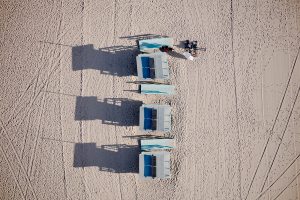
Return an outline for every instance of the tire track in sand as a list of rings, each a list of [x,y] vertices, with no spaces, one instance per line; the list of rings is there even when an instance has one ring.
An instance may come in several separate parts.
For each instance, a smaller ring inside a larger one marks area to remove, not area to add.
[[[196,82],[195,95],[195,108],[194,125],[194,133],[196,133],[198,129],[197,128],[197,117],[199,112],[198,109],[198,105],[199,89],[201,89],[201,87],[199,87],[199,81],[200,75],[199,77],[200,71],[200,67],[199,69],[197,65],[196,68]],[[197,162],[195,157],[196,153],[196,144],[195,140],[191,140],[193,141],[192,145],[193,153],[192,155],[194,156],[193,161],[194,159],[194,166],[193,164],[194,174],[196,171],[196,162]],[[193,195],[192,195],[195,200],[196,198],[196,176],[193,176],[193,187],[194,187],[193,191]],[[193,5],[194,9],[195,7],[196,12],[195,12],[198,19],[201,19],[198,8],[195,4],[195,1],[192,1]],[[192,13],[191,11],[190,13]]]
[[[133,33],[133,1],[131,0],[129,2],[130,6],[129,11],[129,17],[130,15],[129,19],[130,23],[129,21],[129,35],[132,35]],[[138,192],[137,194],[138,189],[137,182],[135,174],[133,174],[133,178],[132,179],[134,180],[134,184],[135,200],[139,199],[138,198]],[[131,130],[133,130],[132,127]],[[123,32],[122,35],[124,34]]]
[[[62,165],[63,177],[64,193],[65,199],[68,199],[68,193],[66,181],[66,171],[65,167],[64,150],[64,145],[65,144],[61,143],[61,159]],[[63,135],[62,122],[62,118],[61,95],[58,95],[59,117],[59,129],[61,137],[61,140],[63,140]],[[63,17],[63,11],[62,13],[63,5],[63,1],[61,0],[60,3],[60,7],[61,11],[60,14],[61,14],[60,18],[58,31],[57,35],[59,35],[60,34]],[[59,93],[61,93],[61,76],[62,78],[61,71],[62,73],[61,66],[61,62],[59,62],[59,83]],[[61,57],[61,54],[62,48],[60,45],[59,49],[60,53],[59,57]]]
[[[293,178],[284,188],[273,200],[275,200],[289,187],[295,180],[300,174],[300,169],[298,172]]]
[[[17,133],[18,132],[20,127],[26,117],[28,119],[27,126],[27,130],[25,134],[21,151],[21,159],[23,159],[24,155],[24,151],[27,139],[27,136],[29,128],[30,121],[30,117],[33,111],[31,109],[36,98],[37,98],[36,91],[38,81],[40,74],[39,70],[40,71],[42,67],[39,67],[38,73],[36,79],[34,90],[32,95],[30,99],[33,99],[33,101],[31,102],[27,112],[24,112],[27,114],[24,118],[20,120],[19,124],[16,125],[17,128],[15,132]],[[46,33],[46,37],[44,38],[48,38],[51,32],[50,30],[49,32],[49,27],[47,23],[45,26],[47,30]],[[45,48],[40,47],[42,48],[40,51],[39,60],[43,60],[42,59],[44,55],[43,53],[45,49]],[[14,185],[13,188],[13,198],[11,199],[14,199],[15,195],[15,189],[16,185]],[[53,9],[54,6],[51,6],[49,13],[52,13]],[[18,180],[20,173],[20,169],[18,169],[18,173],[17,178]],[[51,20],[51,16],[49,14],[47,22],[48,21]],[[48,46],[47,53],[45,54],[49,54],[50,51]],[[7,126],[9,122],[9,120],[6,124],[6,126]],[[11,116],[12,116],[14,112],[12,112]],[[10,121],[11,117],[9,117],[9,119]],[[43,27],[44,29],[44,24]],[[27,107],[26,105],[26,107],[25,110]],[[43,46],[45,46],[44,44]]]
[[[14,146],[8,136],[8,134],[5,127],[4,126],[3,122],[0,118],[0,125],[2,129],[4,134],[3,134],[6,139],[7,141],[8,139],[8,143],[11,148],[17,159],[18,164],[19,164],[24,176],[34,197],[34,199],[38,200],[37,199],[37,197],[35,192],[33,188],[30,180],[21,161],[19,156],[18,155]]]
[[[267,192],[285,173],[297,160],[300,156],[300,154],[298,154],[292,161],[281,173],[266,189],[260,193],[258,197],[257,196],[256,200],[260,199],[260,197],[264,195],[266,191]]]
[[[53,66],[53,67],[49,73],[48,76],[45,81],[39,89],[37,94],[35,96],[31,102],[31,106],[30,106],[31,108],[33,104],[37,98],[41,93],[44,89],[49,83],[51,76],[57,69],[57,64],[61,61],[62,57],[57,60],[57,61]],[[2,121],[2,126],[0,128],[2,128],[2,134],[5,130],[4,124]],[[11,144],[12,145],[13,145],[9,137],[7,136],[9,138],[7,138]],[[62,55],[64,55],[67,51],[65,50]],[[21,162],[22,167],[23,169],[24,167]],[[22,169],[23,173],[25,171]],[[27,173],[26,176],[28,177]],[[25,118],[24,116],[23,120]],[[14,152],[16,152],[15,150]]]
[[[29,90],[34,83],[32,82],[36,81],[36,84],[34,85],[37,85],[38,79],[40,75],[40,72],[43,67],[42,65],[35,73],[34,77],[29,81],[29,83],[26,88],[20,96],[15,104],[10,116],[9,117],[7,122],[4,126],[3,120],[2,123],[2,128],[1,132],[4,132],[6,127],[10,122],[12,119],[14,114],[25,95]],[[31,108],[33,104],[37,98],[44,87],[42,86],[37,94],[30,103],[31,106],[29,106],[29,112],[25,112],[27,113],[31,113]],[[64,31],[62,35],[61,33],[59,36],[59,42],[62,38],[68,31]],[[41,49],[40,52],[40,59],[43,55],[42,53],[44,49]],[[24,167],[20,161],[21,168],[23,172],[24,171]],[[50,54],[53,53],[54,50],[55,52],[55,48],[53,51],[53,48],[50,52]],[[27,117],[30,115],[28,115],[24,117],[22,121]],[[35,93],[37,89],[35,87],[34,92]],[[28,181],[28,177],[26,174],[26,178]],[[11,145],[12,145],[13,148],[13,145],[9,139]],[[71,26],[68,28],[70,29],[73,27]],[[15,155],[19,158],[18,155],[17,154]],[[8,137],[8,134],[5,135]],[[44,83],[44,84],[45,85],[47,82]],[[17,126],[19,127],[19,126],[21,123]],[[26,142],[26,137],[25,140]],[[48,51],[49,53],[49,50]],[[24,144],[25,146],[25,143]],[[23,153],[23,150],[22,151]]]
[[[207,89],[199,87],[199,81],[201,72],[201,68],[198,67],[200,66],[196,66],[196,75],[197,80],[196,85],[197,83],[195,90],[196,94],[195,95],[196,99],[195,108],[194,127],[194,133],[195,133],[200,129],[196,127],[198,125],[196,120],[197,118],[197,116],[201,116],[201,112],[200,112],[198,104],[200,102],[198,101],[199,93],[200,93],[203,91],[207,92]],[[200,20],[200,22],[196,21],[200,24],[204,24],[204,22],[202,19],[202,17],[198,8],[200,6],[197,6],[196,1],[191,1],[193,7],[190,9],[188,10],[192,10],[188,13],[193,13],[192,11],[195,10],[196,18]],[[197,171],[196,166],[197,166],[196,153],[196,144],[199,144],[195,141],[197,140],[192,140],[193,142],[193,154],[192,154],[194,157],[194,173]],[[197,186],[196,180],[197,182],[196,176],[193,176],[193,188],[194,186],[193,193],[193,199],[197,199]],[[205,182],[204,184],[205,170],[205,166],[203,161],[202,164],[203,162],[202,177],[203,175],[202,186],[204,190],[204,188]],[[202,144],[202,154],[204,158],[205,156],[204,146]],[[200,32],[204,33],[207,31],[202,30],[202,28],[200,30]],[[205,130],[205,121],[203,124],[203,130]],[[202,99],[204,106],[205,104],[205,98]],[[194,25],[190,27],[197,27],[197,24],[192,24]],[[204,81],[204,87],[206,87],[206,83]],[[202,95],[204,97],[208,95]],[[198,26],[200,27],[204,27],[205,26]]]
[[[32,118],[28,117],[27,125],[24,138],[23,140],[21,152],[21,159],[25,158],[24,157],[24,151],[28,135],[29,130],[30,120]],[[17,185],[15,184],[13,187],[13,195],[12,199],[15,199],[15,190]],[[18,169],[17,178],[18,179],[19,179],[20,173],[20,169]],[[29,115],[30,116],[32,112],[32,110]],[[15,131],[18,132],[18,131],[19,130]]]
[[[187,131],[187,116],[188,104],[185,97],[189,95],[189,90],[183,85],[188,85],[188,81],[186,77],[188,77],[188,67],[184,64],[182,68],[174,68],[174,79],[175,77],[174,83],[176,86],[176,94],[186,94],[186,96],[182,95],[178,95],[173,102],[175,103],[176,109],[181,111],[182,116],[176,116],[173,118],[177,118],[178,124],[182,124],[182,126],[178,126],[176,132],[174,129],[174,133],[176,138],[176,144],[178,144],[177,149],[185,149],[187,145],[186,146],[187,135],[186,137]],[[171,198],[175,198],[177,191],[181,191],[182,184],[181,186],[179,182],[180,177],[182,171],[186,169],[185,163],[182,161],[186,159],[185,151],[179,151],[174,154],[174,162],[173,166],[172,179],[174,179],[174,192]],[[186,0],[180,1],[181,5],[177,7],[183,7],[184,13],[188,13],[187,8]],[[189,21],[185,14],[180,25],[183,26],[184,21]],[[185,35],[184,31],[187,29],[180,29],[182,32],[178,35]],[[188,178],[185,175],[184,178]]]
[[[195,92],[193,96],[194,98],[187,98],[190,99],[195,99],[195,104],[193,103],[187,103],[186,105],[186,109],[188,113],[190,108],[194,104],[196,109],[190,109],[195,111],[195,116],[197,111],[198,94],[199,74],[198,69],[196,69],[196,73],[195,73],[190,74],[194,77],[189,80],[194,80],[196,82],[191,85],[196,87],[196,89],[192,87],[188,87],[187,92],[187,96],[191,96],[191,91]],[[196,116],[193,117],[194,121],[192,122],[194,131],[189,129],[188,126],[190,122],[186,122],[185,125],[185,135],[182,139],[182,140],[185,144],[185,148],[187,148],[187,146],[192,145],[193,153],[189,154],[193,157],[189,159],[195,162],[195,143],[192,138],[191,140],[190,134],[191,132],[195,132],[196,128]],[[196,169],[195,163],[190,167],[194,170],[187,170],[188,167],[187,164],[184,164],[185,171],[191,171],[189,172],[195,176],[189,177],[188,178],[189,173],[185,173],[185,179],[186,181],[190,179],[190,182],[194,184],[189,186],[189,188],[193,188],[190,195],[194,197],[195,195],[195,183],[196,179],[195,175]],[[182,5],[185,11],[185,13],[192,13],[187,10],[190,10],[189,3],[185,0]],[[193,25],[190,20],[188,20],[190,27],[193,27],[194,23]],[[188,162],[187,158],[186,162]],[[179,165],[178,168],[180,167]]]
[[[1,121],[1,126],[0,128],[2,129],[2,133],[4,133],[6,137],[6,138],[9,142],[9,143],[11,146],[13,150],[13,152],[17,158],[18,163],[19,162],[21,170],[23,173],[23,174],[28,181],[29,179],[29,178],[27,174],[28,173],[24,173],[25,169],[15,149],[10,138],[7,133],[6,128],[5,126],[4,128],[4,124],[2,120]],[[44,84],[43,84],[38,93],[33,100],[32,103],[33,104],[39,95],[43,90],[45,86],[48,82],[50,77],[48,77],[48,78]],[[22,150],[21,154],[23,155],[24,153]],[[51,74],[54,72],[53,70]],[[25,149],[23,148],[22,148],[23,150]],[[31,185],[30,187],[32,187]],[[24,144],[25,146],[25,143]]]
[[[8,165],[9,169],[11,172],[13,176],[15,182],[21,194],[23,200],[25,200],[26,199],[22,190],[20,186],[20,184],[13,170],[13,168],[10,162],[7,157],[6,153],[1,145],[0,144],[0,149],[2,154],[5,159],[5,160]]]
[[[278,145],[273,158],[270,166],[267,172],[262,186],[260,192],[262,192],[266,183],[267,180],[269,176],[269,174],[273,166],[275,160],[279,151],[281,145],[287,129],[291,117],[294,109],[294,107],[297,101],[300,89],[300,85],[299,87],[291,109],[289,115],[284,129],[282,134],[280,138],[280,142],[279,145]]]
[[[265,144],[261,155],[257,166],[251,180],[248,190],[246,195],[245,200],[247,200],[249,194],[255,178],[261,163],[265,153],[270,140],[273,134],[274,129],[278,118],[284,101],[286,96],[287,91],[290,84],[291,79],[296,65],[296,62],[298,58],[300,50],[300,46],[299,46],[297,54],[293,64],[292,67],[287,83],[285,88],[284,93],[280,102],[279,107],[276,114],[274,121],[268,136],[267,140]]]
[[[43,95],[41,103],[41,109],[38,120],[38,129],[35,137],[34,138],[34,145],[32,154],[30,158],[29,165],[27,170],[27,174],[29,175],[30,178],[32,175],[32,170],[34,161],[36,156],[36,152],[38,140],[40,133],[41,122],[43,113],[44,113],[45,105],[45,99],[46,93],[43,93]],[[49,83],[49,81],[48,81],[45,88],[47,90]],[[27,193],[27,187],[25,190],[25,197]]]
[[[39,135],[40,135],[40,130],[42,118],[44,111],[46,103],[46,93],[43,93],[42,101],[41,106],[42,104],[41,109],[38,121],[38,129],[36,135],[34,139],[34,146],[32,154],[30,160],[29,164],[28,171],[29,176],[32,176],[33,170],[32,170],[34,166],[34,162],[36,158],[36,153]],[[53,73],[51,72],[58,70],[56,69],[60,69],[60,63],[62,58],[66,51],[62,53],[61,52],[61,46],[59,46],[59,54],[58,58],[59,58],[56,63],[52,65],[55,66],[51,69],[54,69],[48,73],[48,78],[45,83],[45,90],[47,90],[49,84],[50,78]],[[64,186],[65,198],[67,194],[66,191],[65,176],[64,165],[64,161],[63,164],[64,184]],[[57,31],[57,35],[59,35],[61,27],[61,24],[62,20],[60,20],[59,23]],[[61,0],[60,8],[62,8],[62,2]],[[42,88],[39,93],[42,92],[43,88]]]
[[[295,103],[297,99],[299,91],[298,90],[295,101],[292,107],[290,115],[288,118],[288,121],[287,121],[285,129],[282,134],[281,139],[275,154],[272,160],[270,168],[269,168],[264,181],[262,186],[260,192],[262,192],[264,188],[270,172],[277,155],[277,154],[282,143],[283,138],[285,134],[287,128],[291,115],[294,108]],[[289,30],[286,25],[285,28],[285,30],[288,34],[289,36]],[[288,22],[286,12],[285,15],[285,20],[286,24]],[[287,7],[285,4],[285,11],[287,11]],[[295,63],[296,65],[296,61],[297,61],[296,59]]]
[[[10,138],[9,138],[5,128],[9,123],[12,118],[15,111],[18,107],[19,104],[25,95],[26,93],[33,84],[33,81],[36,80],[36,85],[38,81],[38,77],[43,66],[41,66],[36,72],[35,76],[30,81],[24,92],[22,93],[20,99],[19,97],[17,103],[15,103],[14,107],[9,117],[8,118],[7,123],[4,125],[3,121],[1,121],[1,129],[2,127],[1,133],[5,132],[4,133],[12,148],[15,155],[16,156],[20,166],[19,170],[18,171],[18,175],[16,178],[14,173],[14,177],[17,182],[20,172],[20,167],[21,169],[21,171],[25,172],[25,169],[14,147],[12,143]],[[28,176],[27,174],[24,174],[25,178],[26,179],[35,198],[36,200],[36,195],[34,191]],[[43,54],[43,49],[41,49],[40,52],[40,59],[42,58]],[[17,187],[20,188],[19,184],[20,183],[16,182]],[[26,195],[24,196],[23,192],[22,191],[22,196],[27,197],[26,196]],[[15,193],[14,191],[13,196],[14,198]],[[33,98],[34,100],[37,98]],[[30,106],[29,111],[31,107],[32,106]],[[7,162],[9,162],[7,158]],[[42,48],[42,46],[39,47]],[[21,153],[22,155],[24,154],[22,153]],[[19,126],[21,123],[18,125]],[[15,189],[15,184],[14,187]],[[34,102],[33,100],[32,102]],[[26,113],[28,113],[27,111]]]
[[[193,118],[194,120],[193,125],[193,129],[194,129],[193,133],[195,133],[199,131],[197,120],[200,112],[199,107],[201,108],[201,106],[199,106],[199,91],[200,93],[203,91],[207,92],[208,91],[203,88],[199,87],[199,82],[200,78],[201,70],[200,66],[196,66],[196,73],[192,73],[197,75],[196,76],[196,87],[191,91],[195,91],[192,93],[195,98],[195,115]],[[197,181],[196,175],[197,170],[196,168],[197,164],[196,155],[196,144],[198,144],[194,138],[193,140],[191,140],[192,147],[192,151],[191,155],[193,156],[194,165],[192,167],[194,176],[192,176],[193,188],[192,195],[193,199],[197,199],[197,185],[196,181]],[[204,24],[199,10],[197,5],[195,1],[191,1],[192,5],[191,4],[192,8],[189,7],[188,11],[185,12],[188,13],[194,13],[196,14],[196,18],[200,20],[200,22],[196,21],[200,24]],[[204,162],[202,162],[203,166],[202,173],[202,177],[206,177],[205,171],[205,167]],[[189,20],[190,27],[197,27],[197,24],[191,24],[192,20]],[[205,156],[205,151],[203,151],[204,146],[202,146],[202,154],[204,158]],[[204,187],[205,183],[203,178],[202,183],[202,190],[204,190]],[[205,129],[205,122],[202,127],[204,131]],[[205,104],[205,99],[202,99],[202,103]],[[201,30],[200,31],[200,32],[205,33],[205,31]],[[186,5],[190,5],[188,2]],[[204,96],[208,96],[206,95],[201,95]],[[193,16],[190,18],[194,18]],[[196,11],[194,12],[191,11]],[[193,61],[196,62],[198,61]]]
[[[81,6],[80,21],[81,25],[80,44],[81,45],[85,44],[84,43],[84,19],[85,15],[84,13],[86,12],[85,1],[83,0],[81,2],[80,0]],[[81,180],[83,187],[83,192],[86,200],[91,193],[89,188],[86,183],[85,173],[85,169],[83,167],[80,174]],[[83,123],[81,119],[79,122],[79,139],[82,144],[83,142]],[[80,96],[83,96],[83,70],[80,70]],[[81,102],[80,100],[79,105],[80,113],[83,109],[82,108],[82,100]]]
[[[6,122],[5,126],[3,122],[3,126],[5,127],[9,124],[15,113],[15,111],[23,98],[25,95],[28,90],[29,92],[29,88],[33,85],[33,81],[34,81],[38,78],[40,74],[40,70],[43,68],[41,66],[36,72],[34,77],[30,81],[26,88],[26,89],[21,95],[14,107],[12,112],[8,119],[7,124]],[[29,110],[30,110],[34,102],[37,98],[38,96],[41,92],[43,88],[42,86],[38,93],[33,99],[30,103]],[[61,34],[59,36],[59,40],[57,41],[60,41],[64,35],[68,32],[68,31],[69,30],[65,31]],[[52,53],[57,49],[53,49],[50,51],[50,55]],[[20,121],[22,122],[26,117],[26,116]],[[73,27],[71,26],[68,28],[70,29]],[[42,56],[43,55],[40,55],[40,59]],[[43,52],[42,50],[39,52]],[[60,59],[61,59],[60,57],[59,61],[60,63]],[[26,112],[27,114],[30,112]],[[21,123],[18,125],[19,126]],[[3,131],[2,129],[1,132]],[[27,116],[29,116],[28,114]],[[45,86],[45,83],[44,84]]]
[[[36,80],[39,76],[40,75],[40,71],[42,70],[44,65],[40,65],[42,66],[38,68],[34,74],[33,78],[31,79],[25,88],[25,89],[21,94],[19,98],[17,99],[16,103],[12,106],[13,108],[9,117],[8,118],[7,122],[5,123],[5,127],[9,124],[12,119],[14,114],[15,114],[15,110],[16,110],[26,94],[33,85]],[[60,35],[59,34],[57,42],[59,45],[61,41],[66,34],[73,28],[72,24],[66,28],[62,29],[62,31]],[[94,8],[91,6],[87,7],[85,7],[85,10],[88,10]],[[43,54],[42,54],[44,49],[43,49],[41,50],[40,51],[40,58],[41,58]],[[52,54],[55,49],[53,51],[53,49],[49,52],[49,50],[48,51],[49,55],[50,54]],[[73,22],[77,22],[78,21],[74,19]],[[111,7],[112,6],[107,6],[107,8]],[[41,42],[45,42],[43,41],[38,41]],[[50,32],[49,32],[50,34],[52,33]],[[78,16],[81,17],[83,16]],[[48,46],[48,50],[49,48]]]
[[[235,106],[236,124],[237,138],[238,142],[237,146],[238,150],[238,167],[237,165],[238,171],[238,183],[239,187],[238,189],[239,195],[239,199],[242,200],[242,197],[241,190],[242,192],[241,185],[241,144],[240,133],[239,116],[238,104],[237,89],[236,70],[235,63],[234,41],[234,17],[233,0],[231,0],[230,3],[230,24],[231,42],[232,62],[233,74],[234,92]]]
[[[33,78],[29,81],[29,83],[26,87],[26,89],[25,89],[17,100],[17,102],[12,106],[13,108],[9,117],[8,118],[7,122],[5,123],[5,127],[8,125],[14,116],[12,115],[15,115],[15,111],[18,107],[25,95],[29,90],[39,76],[40,74],[40,72],[43,67],[43,64],[34,74]],[[74,27],[72,26],[71,25],[66,28],[62,29],[62,30],[61,34],[59,34],[57,42],[59,44],[64,36]],[[84,10],[88,10],[93,9],[92,5],[87,7],[85,7]],[[40,58],[41,60],[43,50],[44,49],[40,50]],[[55,49],[53,49],[49,52],[49,50],[48,51],[49,54],[52,54]],[[113,6],[114,5],[110,5],[106,7],[109,8]],[[77,22],[77,20],[73,20],[73,22]],[[82,15],[78,17],[82,17],[85,15]],[[38,42],[42,42],[44,41],[40,41]],[[50,33],[49,30],[48,33]],[[49,17],[50,19],[50,14]],[[49,46],[48,48],[49,49]]]
[[[116,43],[117,29],[116,31],[117,15],[118,0],[114,0],[114,4],[113,23],[113,33],[112,44],[115,45]],[[121,200],[123,199],[121,183],[121,175],[122,174],[118,173],[118,190],[120,197]],[[114,76],[112,77],[113,81],[112,87],[113,97],[117,96],[115,94],[115,87],[116,77]],[[114,129],[115,141],[117,145],[119,144],[118,141],[117,134],[117,130],[116,125],[114,125]],[[115,66],[114,64],[113,66]]]

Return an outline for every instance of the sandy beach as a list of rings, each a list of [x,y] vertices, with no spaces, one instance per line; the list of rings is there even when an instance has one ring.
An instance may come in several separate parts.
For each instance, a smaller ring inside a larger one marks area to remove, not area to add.
[[[300,0],[223,1],[197,0],[116,0],[16,1],[1,0],[0,7],[0,71],[0,199],[25,200],[57,199],[144,200],[170,199],[183,200],[229,200],[233,199],[246,200],[300,200]],[[164,180],[155,179],[147,181],[141,180],[138,175],[138,140],[148,134],[139,130],[139,107],[144,103],[170,104],[172,108],[172,131],[167,133],[155,132],[151,135],[174,137],[177,144],[171,155],[171,168],[172,178]],[[170,83],[176,87],[176,94],[172,96],[144,95],[138,93],[136,59],[139,52],[136,43],[140,38],[167,36],[174,38],[174,51],[168,56],[170,69]],[[181,43],[186,39],[197,40],[199,47],[205,47],[207,51],[201,51],[198,59],[191,61],[184,59]]]

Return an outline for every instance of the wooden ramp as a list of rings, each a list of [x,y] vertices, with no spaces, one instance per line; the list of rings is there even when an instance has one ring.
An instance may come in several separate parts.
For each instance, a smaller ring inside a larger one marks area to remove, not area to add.
[[[141,84],[141,94],[154,94],[167,95],[171,95],[175,93],[175,86],[171,85],[155,84]]]
[[[154,39],[139,40],[138,42],[139,46],[139,50],[142,52],[151,53],[163,46],[167,46],[172,48],[173,46],[173,38],[152,38]]]

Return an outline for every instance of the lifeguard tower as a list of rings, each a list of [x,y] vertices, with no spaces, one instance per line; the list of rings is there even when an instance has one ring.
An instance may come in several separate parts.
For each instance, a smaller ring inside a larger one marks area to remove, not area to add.
[[[152,94],[167,95],[171,95],[175,94],[175,86],[171,85],[159,84],[141,84],[140,90],[141,94]]]
[[[175,148],[175,143],[174,139],[145,139],[140,141],[141,143],[141,152],[139,156],[139,176],[140,178],[145,180],[152,179],[156,178],[165,179],[171,178],[170,163],[170,152],[165,150],[170,150],[174,148]]]
[[[140,81],[141,81],[164,80],[169,79],[169,68],[167,58],[167,54],[163,52],[155,52],[157,53],[144,54],[140,54],[136,57],[137,67],[138,77]]]
[[[155,131],[159,131],[166,132],[171,131],[171,106],[167,105],[149,104],[143,104],[140,108],[140,115],[139,124],[140,130],[148,132]]]
[[[159,38],[156,38],[141,40],[138,41],[138,45],[139,49],[142,54],[140,54],[136,57],[138,77],[140,81],[163,80],[169,79],[169,68],[168,64],[167,55],[165,52],[161,52],[160,49],[164,47],[171,48],[173,47],[173,39],[168,37],[163,37]]]

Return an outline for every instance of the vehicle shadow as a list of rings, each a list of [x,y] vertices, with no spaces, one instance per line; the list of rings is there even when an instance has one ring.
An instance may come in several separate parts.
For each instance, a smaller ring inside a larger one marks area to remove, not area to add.
[[[135,58],[138,54],[138,50],[137,46],[116,46],[108,47],[97,49],[94,48],[93,44],[89,44],[85,45],[72,47],[72,69],[75,71],[79,70],[92,69],[99,70],[103,74],[118,76],[127,76],[136,74],[136,58]]]
[[[78,167],[92,167],[94,166],[99,167],[99,170],[108,172],[121,173],[138,173],[138,164],[139,146],[137,145],[116,144],[112,145],[101,145],[101,147],[97,147],[95,143],[76,143],[74,149],[74,158],[73,167],[77,168]]]
[[[168,52],[167,54],[172,57],[183,59],[186,59],[184,55],[180,53],[175,51],[175,50]]]
[[[121,126],[139,126],[139,109],[142,104],[142,101],[131,100],[124,98],[106,98],[102,100],[98,100],[96,96],[88,96],[84,97],[80,96],[76,96],[75,120],[102,120],[102,123],[105,124]]]

